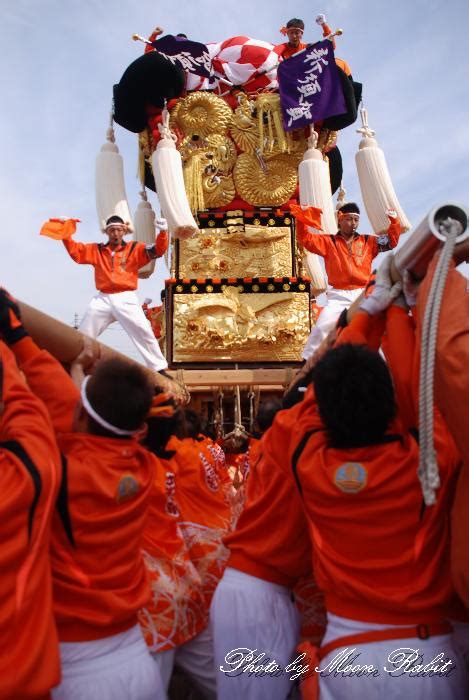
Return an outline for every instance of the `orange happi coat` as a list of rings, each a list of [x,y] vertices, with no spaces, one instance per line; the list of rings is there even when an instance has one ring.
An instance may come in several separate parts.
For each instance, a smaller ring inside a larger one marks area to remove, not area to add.
[[[410,392],[414,349],[412,322],[403,309],[394,306],[388,313],[387,330],[388,355],[395,381],[398,407],[405,407],[391,427],[384,443],[373,446],[342,450],[331,447],[312,392],[296,411],[284,412],[282,431],[275,423],[269,433],[272,454],[276,455],[274,475],[278,486],[286,480],[295,482],[301,495],[311,537],[315,575],[319,587],[325,592],[327,610],[343,617],[384,624],[410,624],[439,621],[447,617],[453,591],[449,570],[449,511],[459,464],[459,455],[440,416],[435,416],[435,441],[438,455],[441,481],[436,505],[424,509],[420,484],[417,476],[418,444],[408,430],[415,417],[410,401],[402,401],[401,391]],[[379,320],[360,312],[339,338],[339,342],[362,342],[363,335]]]
[[[137,623],[137,612],[149,600],[150,592],[141,551],[143,533],[154,476],[156,459],[133,438],[118,439],[71,432],[72,416],[79,397],[78,389],[57,361],[44,351],[40,351],[28,336],[14,346],[31,388],[42,398],[50,413],[63,457],[63,474],[58,504],[54,518],[51,552],[55,612],[60,640],[77,642],[102,638],[124,631]]]
[[[139,621],[151,652],[160,652],[174,648],[190,640],[205,628],[208,622],[208,612],[204,599],[201,578],[191,559],[189,550],[179,528],[181,514],[176,486],[175,463],[168,452],[168,459],[159,459],[149,503],[149,510],[142,543],[144,559],[151,586],[151,599],[139,612]]]
[[[309,251],[317,254],[324,258],[329,284],[336,289],[349,290],[365,287],[371,273],[373,260],[380,251],[378,237],[370,235],[355,234],[348,243],[340,233],[334,235],[311,233],[301,220],[297,218],[297,237],[299,242]],[[395,247],[399,239],[401,228],[399,222],[396,218],[390,225],[387,232],[389,239],[389,245],[387,249]]]
[[[0,502],[1,539],[0,558],[0,628],[0,697],[7,699],[35,700],[48,697],[49,690],[60,681],[60,669],[57,633],[52,610],[52,585],[49,553],[51,522],[60,482],[60,457],[50,419],[42,402],[29,390],[19,372],[13,355],[4,343],[0,341],[0,358],[3,375],[3,389],[1,398],[5,407],[0,414],[0,458],[2,478]]]
[[[232,512],[230,496],[231,482],[223,470],[219,472],[216,459],[202,442],[189,438],[181,440],[173,436],[167,444],[167,449],[174,451],[177,497],[181,515],[179,527],[186,542],[192,560],[202,580],[205,602],[208,611],[213,593],[226,565],[227,551],[221,539],[232,527]]]
[[[138,284],[138,270],[147,264],[151,258],[145,244],[141,242],[124,242],[115,251],[107,244],[98,244],[94,243],[88,244],[76,242],[72,239],[66,239],[63,243],[72,259],[79,264],[88,264],[94,266],[96,288],[101,292],[110,294],[119,292],[135,290]]]

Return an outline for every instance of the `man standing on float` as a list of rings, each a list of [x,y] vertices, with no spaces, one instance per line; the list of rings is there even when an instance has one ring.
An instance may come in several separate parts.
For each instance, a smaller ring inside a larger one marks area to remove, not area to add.
[[[307,210],[296,207],[292,210],[297,220],[297,241],[307,250],[324,258],[329,285],[327,293],[327,304],[322,310],[318,320],[311,332],[303,351],[303,359],[308,360],[333,328],[341,313],[345,309],[363,292],[371,274],[373,259],[381,252],[392,249],[397,245],[401,231],[400,223],[395,211],[387,211],[390,224],[386,233],[379,236],[358,234],[357,230],[360,218],[360,211],[356,203],[350,202],[338,209],[338,231],[335,235],[309,232],[307,226],[308,221]]]
[[[167,225],[165,219],[157,220],[156,227],[160,231],[153,245],[146,245],[142,242],[126,242],[122,239],[129,231],[129,227],[120,216],[113,215],[106,220],[104,232],[108,238],[107,243],[95,243],[87,244],[75,242],[70,238],[62,240],[72,260],[80,264],[89,264],[95,268],[95,282],[98,293],[91,300],[78,330],[93,338],[97,338],[114,321],[118,321],[126,332],[142,356],[147,366],[154,371],[164,370],[168,366],[141,306],[135,291],[138,283],[138,270],[151,260],[163,256],[168,245]]]

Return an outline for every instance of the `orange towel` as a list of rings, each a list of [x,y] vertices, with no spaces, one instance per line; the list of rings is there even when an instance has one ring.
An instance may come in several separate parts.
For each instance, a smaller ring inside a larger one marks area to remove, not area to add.
[[[81,221],[78,219],[68,219],[50,218],[41,228],[40,234],[56,240],[62,240],[70,238],[76,232],[76,223]]]

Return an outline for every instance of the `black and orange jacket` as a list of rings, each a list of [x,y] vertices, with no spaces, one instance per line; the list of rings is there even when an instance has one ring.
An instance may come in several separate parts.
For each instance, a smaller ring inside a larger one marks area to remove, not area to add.
[[[0,458],[2,481],[0,500],[1,543],[0,552],[0,630],[0,698],[30,700],[48,697],[49,690],[60,681],[60,669],[57,632],[52,609],[52,585],[49,553],[51,522],[60,480],[60,458],[50,418],[42,402],[29,390],[19,372],[13,355],[4,343],[0,341],[0,368],[3,374],[3,394],[0,398],[4,406],[0,414]]]
[[[57,509],[54,518],[51,554],[55,613],[60,640],[76,642],[102,638],[124,631],[137,623],[137,611],[148,601],[150,593],[141,551],[141,547],[149,500],[154,478],[156,459],[133,438],[121,439],[71,432],[73,411],[79,399],[79,391],[59,363],[46,352],[39,350],[29,337],[15,344],[14,348],[31,388],[46,404],[56,431],[63,462],[63,473]]]

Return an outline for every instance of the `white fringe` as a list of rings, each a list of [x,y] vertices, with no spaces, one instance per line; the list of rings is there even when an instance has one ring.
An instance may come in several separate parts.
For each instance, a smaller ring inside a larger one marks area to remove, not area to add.
[[[107,141],[102,147],[96,159],[96,204],[97,212],[100,228],[104,229],[106,219],[113,215],[118,215],[126,222],[128,222],[130,231],[133,231],[128,203],[126,193],[123,166],[123,160],[115,143]]]
[[[173,237],[182,239],[192,237],[199,230],[191,211],[185,189],[183,173],[182,160],[173,140],[163,137],[158,143],[156,148],[152,155],[152,166],[155,179],[157,193],[161,206],[161,211],[168,223],[168,228]]]
[[[379,147],[375,137],[366,135],[360,142],[358,151],[355,156],[362,197],[370,223],[375,234],[384,234],[390,225],[386,210],[393,210],[397,212],[403,231],[407,231],[412,227],[399,202],[393,186],[383,151]]]
[[[299,183],[300,205],[305,206],[314,206],[322,209],[322,222],[324,232],[334,234],[337,230],[337,225],[335,217],[330,182],[329,168],[320,151],[315,148],[308,148],[299,166]],[[305,251],[305,258],[312,280],[312,285],[316,295],[327,289],[327,283],[318,255]]]
[[[136,241],[143,242],[147,245],[155,245],[155,214],[150,203],[144,197],[139,203],[134,216],[135,236]],[[139,269],[138,274],[139,278],[145,279],[151,276],[155,268],[155,260],[151,260],[147,265]]]

